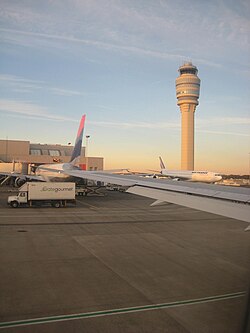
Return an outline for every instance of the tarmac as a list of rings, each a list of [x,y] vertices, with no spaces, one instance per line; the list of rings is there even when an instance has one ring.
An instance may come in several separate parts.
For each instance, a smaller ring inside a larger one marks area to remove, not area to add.
[[[250,270],[250,232],[244,232],[247,223],[171,204],[160,206],[150,207],[152,200],[126,193],[106,191],[104,196],[78,197],[77,205],[59,209],[48,207],[24,208],[8,208],[7,203],[8,192],[1,189],[0,197],[0,332],[17,333],[67,332],[102,333],[111,332],[148,333],[157,332],[184,333],[228,333],[247,332],[248,293]]]

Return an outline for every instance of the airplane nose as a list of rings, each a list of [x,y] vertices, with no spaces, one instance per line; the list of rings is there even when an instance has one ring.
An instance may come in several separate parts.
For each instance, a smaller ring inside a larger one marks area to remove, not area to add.
[[[222,178],[222,176],[217,176],[216,179],[218,181],[220,181]]]

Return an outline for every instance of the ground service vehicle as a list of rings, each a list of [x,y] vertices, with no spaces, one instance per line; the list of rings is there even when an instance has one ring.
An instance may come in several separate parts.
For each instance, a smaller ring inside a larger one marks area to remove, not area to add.
[[[22,206],[29,206],[50,204],[52,206],[57,208],[61,207],[65,207],[68,202],[75,203],[75,183],[69,182],[27,182],[19,188],[19,192],[17,196],[8,196],[8,204],[14,208]]]

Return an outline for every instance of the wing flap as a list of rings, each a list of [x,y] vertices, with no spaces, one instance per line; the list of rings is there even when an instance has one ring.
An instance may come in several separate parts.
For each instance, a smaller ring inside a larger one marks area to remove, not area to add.
[[[180,193],[168,191],[157,189],[148,188],[135,185],[135,186],[128,188],[127,192],[147,197],[152,198],[158,201],[164,201],[175,204],[199,210],[232,218],[250,223],[250,206],[243,203],[237,203],[229,201],[212,198],[198,196],[194,196],[190,194],[186,193]]]

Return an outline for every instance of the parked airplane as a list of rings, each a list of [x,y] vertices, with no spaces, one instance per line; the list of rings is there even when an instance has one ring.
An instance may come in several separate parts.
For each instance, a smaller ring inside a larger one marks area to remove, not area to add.
[[[36,171],[36,175],[28,178],[49,181],[56,179],[67,179],[74,177],[109,183],[126,187],[128,192],[134,194],[148,197],[157,200],[151,205],[157,205],[166,202],[172,203],[232,218],[250,223],[250,189],[227,187],[211,184],[204,184],[185,182],[176,182],[158,179],[148,179],[137,176],[112,174],[104,171],[84,171],[76,167],[76,161],[80,154],[85,118],[85,114],[81,120],[77,135],[75,147],[69,163],[57,164],[48,164],[39,166]]]
[[[220,181],[223,177],[218,173],[207,171],[199,171],[179,170],[168,170],[165,165],[161,157],[159,157],[160,161],[160,169],[161,167],[160,175],[163,176],[167,176],[173,178],[173,180],[185,180],[195,182],[197,182],[214,183]]]
[[[86,115],[83,115],[80,122],[75,142],[75,145],[69,163],[44,164],[37,167],[35,173],[36,177],[37,175],[37,180],[52,181],[50,182],[61,181],[74,181],[75,176],[74,178],[68,175],[63,172],[64,169],[79,169],[76,165],[78,161],[81,154],[82,141],[85,123]]]
[[[76,181],[76,178],[84,178],[82,173],[80,177],[71,176],[65,173],[65,170],[76,170],[83,171],[78,167],[76,165],[78,162],[81,155],[81,151],[83,135],[85,123],[86,115],[83,115],[80,122],[77,134],[73,151],[69,163],[57,163],[43,164],[37,167],[33,175],[26,174],[12,173],[8,173],[0,172],[1,175],[5,176],[16,177],[16,185],[19,186],[28,180],[33,180],[49,182],[60,182],[65,181],[72,182]],[[128,169],[114,169],[112,170],[106,170],[102,172],[109,173],[118,173]]]
[[[16,177],[16,185],[19,186],[24,182],[28,180],[47,181],[74,181],[76,177],[72,177],[62,172],[63,168],[68,169],[80,169],[76,165],[81,154],[82,141],[86,115],[83,115],[81,119],[77,134],[73,151],[69,163],[43,164],[37,167],[35,171],[34,175],[28,175],[16,173],[8,173],[0,172],[4,176]]]

